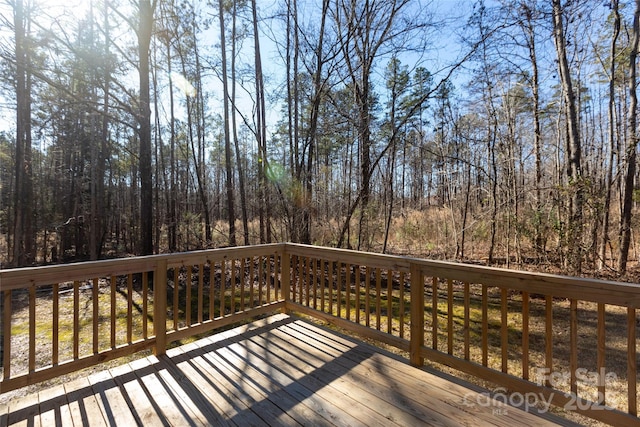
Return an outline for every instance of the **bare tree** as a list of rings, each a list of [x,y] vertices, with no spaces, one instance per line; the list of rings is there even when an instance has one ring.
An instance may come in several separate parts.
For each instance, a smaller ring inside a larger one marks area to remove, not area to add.
[[[224,142],[226,177],[226,187],[229,230],[229,245],[236,246],[235,214],[234,201],[234,193],[230,135],[229,116],[228,76],[227,71],[226,42],[225,34],[224,11],[224,5],[223,0],[219,0],[219,12],[220,34],[222,69],[224,117]]]
[[[611,4],[613,11],[613,32],[610,44],[610,58],[608,72],[608,130],[609,156],[606,168],[607,168],[604,186],[605,196],[603,205],[602,230],[602,239],[600,240],[599,255],[599,268],[606,266],[606,260],[607,246],[609,243],[609,223],[612,188],[615,146],[615,79],[616,67],[617,41],[620,33],[621,21],[619,10],[619,0],[613,0]]]
[[[254,55],[256,95],[256,131],[255,133],[258,145],[258,203],[260,243],[269,243],[271,239],[270,216],[270,203],[267,191],[266,169],[267,165],[266,132],[267,128],[266,121],[265,91],[260,46],[256,0],[252,0],[252,19],[254,38]]]
[[[233,136],[238,174],[238,179],[240,198],[240,202],[243,230],[244,245],[250,245],[249,234],[248,215],[246,198],[245,177],[243,165],[243,161],[240,149],[238,137],[236,114],[236,80],[237,44],[238,36],[237,26],[238,4],[234,0],[232,12],[232,37],[231,68],[231,101],[233,114],[231,116],[231,124]]]
[[[620,249],[618,263],[618,269],[621,273],[626,271],[631,237],[631,224],[634,187],[634,183],[636,176],[636,164],[639,133],[637,127],[637,67],[636,63],[640,38],[640,0],[636,0],[634,13],[628,64],[629,82],[629,98],[630,98],[628,126],[628,139],[626,153],[626,170],[624,173],[624,193],[622,197],[623,204],[620,231]]]
[[[400,50],[400,38],[406,43],[408,36],[418,29],[425,30],[426,24],[411,19],[406,13],[416,13],[416,11],[409,12],[410,0],[388,1],[367,0],[363,1],[351,0],[336,0],[334,15],[336,24],[340,37],[340,47],[342,51],[342,58],[345,64],[357,111],[356,124],[360,161],[360,189],[358,199],[360,210],[358,244],[359,249],[364,239],[368,239],[369,204],[371,193],[371,182],[374,169],[372,148],[373,142],[371,137],[373,108],[373,88],[371,82],[371,75],[378,57],[385,52],[385,46],[394,50]],[[350,221],[350,213],[346,220]],[[338,240],[342,243],[343,236]],[[356,209],[352,204],[352,210]]]
[[[567,57],[565,27],[564,29],[565,11],[560,0],[552,0],[553,11],[552,15],[553,21],[553,33],[558,62],[558,67],[565,106],[565,113],[567,124],[567,166],[566,171],[570,190],[569,219],[566,242],[568,250],[567,259],[569,267],[576,273],[581,272],[582,258],[583,213],[584,197],[584,186],[581,167],[582,155],[576,96],[573,85],[573,81]]]

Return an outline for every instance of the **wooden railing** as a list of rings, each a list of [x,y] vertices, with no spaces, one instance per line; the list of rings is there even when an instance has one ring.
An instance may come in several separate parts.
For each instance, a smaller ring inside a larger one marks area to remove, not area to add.
[[[426,361],[446,365],[466,374],[492,383],[494,396],[513,404],[546,410],[548,403],[615,425],[638,425],[638,309],[640,305],[640,285],[504,270],[484,267],[293,244],[273,244],[15,270],[0,270],[0,287],[3,297],[2,319],[3,345],[1,393],[145,349],[151,349],[162,355],[169,343],[277,310],[295,311],[320,319],[406,352],[413,365],[420,366]],[[460,403],[480,406],[487,401]]]
[[[276,310],[284,308],[279,269],[284,245],[265,245],[261,246],[223,249],[22,269],[0,270],[0,288],[2,295],[2,377],[0,391],[6,392],[143,350],[153,349],[156,354],[163,354],[169,343]]]
[[[407,352],[412,363],[420,367],[425,360],[449,366],[470,376],[494,383],[494,396],[516,405],[546,410],[549,403],[615,425],[640,425],[638,417],[638,323],[637,310],[640,306],[640,285],[507,270],[477,266],[299,245],[286,244],[286,254],[291,258],[290,297],[286,308],[316,317]],[[462,402],[471,405],[489,404],[487,400]]]

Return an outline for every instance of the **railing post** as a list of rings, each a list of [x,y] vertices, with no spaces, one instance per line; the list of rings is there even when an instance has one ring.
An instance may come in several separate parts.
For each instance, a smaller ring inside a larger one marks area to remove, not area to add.
[[[167,259],[165,258],[159,260],[154,273],[154,331],[156,340],[154,348],[154,353],[157,357],[166,353],[166,324],[167,302]]]
[[[424,344],[424,277],[421,269],[419,265],[411,263],[410,268],[411,279],[410,286],[410,317],[411,321],[410,332],[410,363],[415,366],[423,366],[424,362],[424,358],[420,356],[421,350]]]
[[[290,256],[286,249],[286,244],[282,244],[282,248],[280,252],[281,260],[280,266],[281,272],[281,289],[283,297],[285,302],[283,310],[285,314],[289,312],[288,305],[290,301],[291,297],[290,292]]]

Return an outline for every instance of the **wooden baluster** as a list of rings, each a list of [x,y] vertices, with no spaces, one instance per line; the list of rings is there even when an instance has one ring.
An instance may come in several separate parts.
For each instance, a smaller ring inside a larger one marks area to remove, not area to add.
[[[192,323],[191,315],[192,317],[192,282],[193,274],[192,267],[190,264],[187,268],[187,274],[185,286],[186,286],[186,305],[185,309],[186,323],[186,327],[190,327]]]
[[[209,268],[209,320],[213,320],[215,317],[215,275],[216,265],[215,261],[208,260]]]
[[[59,283],[54,283],[52,287],[52,365],[56,367],[59,363],[59,315],[60,317],[59,308]]]
[[[410,297],[411,301],[410,308],[410,361],[413,366],[422,366],[424,363],[424,359],[421,355],[421,351],[424,344],[424,333],[425,329],[424,322],[424,277],[422,271],[418,265],[411,264],[410,269]],[[401,290],[404,286],[404,274],[402,271],[400,284]],[[401,325],[401,332],[403,328]]]
[[[328,270],[325,276],[325,268],[326,264],[324,260],[318,260],[319,264],[319,275],[320,283],[321,305],[321,311],[325,313],[326,301],[326,293],[325,295]]]
[[[235,314],[236,309],[235,302],[236,290],[237,286],[236,267],[236,259],[231,259],[230,262],[230,312],[232,315]]]
[[[605,304],[601,303],[598,303],[597,308],[597,366],[598,374],[600,375],[598,383],[598,403],[604,405],[606,404],[606,395],[605,380],[602,376],[605,372],[606,367],[605,362],[606,337],[605,326]]]
[[[320,260],[316,259],[311,261],[312,275],[312,280],[313,304],[313,308],[317,310],[317,290],[320,279],[319,274],[319,261]]]
[[[529,292],[522,292],[522,379],[529,380]]]
[[[376,329],[381,331],[381,303],[382,305],[381,296],[381,270],[378,266],[376,269],[376,297],[375,301],[376,315]]]
[[[351,295],[350,297],[351,289],[351,266],[348,262],[346,265],[346,299],[345,297],[346,313],[345,317],[347,320],[351,320],[351,314],[350,316],[351,306]]]
[[[305,261],[305,278],[306,276],[305,285],[305,304],[308,308],[310,306],[311,284],[311,269],[310,264],[311,266],[312,261],[310,257],[307,257]]]
[[[464,284],[464,348],[464,360],[470,360],[470,285],[467,281]]]
[[[240,309],[243,313],[245,309],[245,274],[246,262],[246,258],[242,258],[240,261],[241,265],[240,266]]]
[[[251,256],[249,264],[249,288],[250,298],[249,305],[252,309],[254,306],[255,293],[254,284],[254,266],[255,258]]]
[[[264,259],[261,255],[258,258],[258,301],[258,305],[262,305],[263,303],[263,292],[264,270]]]
[[[549,379],[553,370],[553,350],[552,345],[553,341],[552,337],[553,331],[553,299],[551,295],[547,295],[545,301],[545,363],[547,376],[546,385],[551,386]]]
[[[387,296],[386,294],[387,302],[387,333],[390,334],[392,333],[393,319],[394,319],[393,312],[393,272],[390,268],[387,271]]]
[[[73,359],[76,360],[79,358],[79,282],[74,280],[73,289]]]
[[[636,327],[637,319],[635,311],[635,308],[629,307],[627,309],[627,351],[628,403],[628,410],[629,414],[638,417],[637,398],[637,392],[638,370],[637,359],[636,336]]]
[[[572,298],[570,301],[570,357],[570,387],[571,391],[576,397],[578,396],[577,383],[578,355],[578,338],[577,315],[577,300]]]
[[[281,265],[280,256],[276,254],[275,253],[273,257],[274,259],[274,268],[273,272],[274,290],[274,301],[278,301],[280,293],[281,293],[279,289],[281,281],[282,280],[278,277],[281,272],[280,267]]]
[[[148,336],[148,272],[142,272],[142,329],[143,339],[147,340]]]
[[[36,298],[35,296],[36,292],[35,285],[31,285],[29,288],[29,323],[28,327],[29,331],[29,344],[28,367],[29,373],[33,373],[35,371],[36,353]]]
[[[297,284],[298,290],[298,300],[299,304],[304,304],[304,292],[305,288],[306,270],[306,261],[305,257],[301,256],[298,259],[298,269],[299,267]]]
[[[432,281],[432,347],[434,350],[438,350],[438,278],[433,276]]]
[[[117,305],[116,299],[117,281],[117,277],[112,275],[110,278],[110,343],[111,349],[115,349],[117,344],[116,340],[116,336],[117,331],[116,327]]]
[[[447,281],[447,351],[449,355],[453,354],[453,298],[453,280],[449,278]]]
[[[133,279],[132,274],[128,274],[127,279],[127,343],[130,344],[132,343],[132,332],[133,328],[132,324],[133,302]]]
[[[405,297],[404,293],[405,287],[405,272],[400,271],[399,276],[399,334],[400,338],[404,338],[405,334],[405,309],[406,311],[405,302]]]
[[[221,262],[221,272],[220,295],[220,316],[221,318],[225,316],[226,306],[226,292],[227,260],[224,258]]]
[[[483,284],[482,287],[482,338],[481,342],[482,352],[482,365],[486,367],[488,364],[488,289],[487,285]]]
[[[333,312],[335,294],[334,289],[334,282],[333,273],[335,270],[335,261],[328,261],[327,271],[328,287],[328,308],[329,314],[334,315],[334,310]]]
[[[4,309],[3,318],[3,379],[6,380],[11,378],[11,339],[12,335],[11,331],[12,317],[12,290],[5,290],[3,293],[3,311]]]
[[[97,354],[99,351],[99,321],[100,317],[99,308],[99,278],[94,278],[92,283],[93,313],[93,317],[92,321],[93,325],[93,354]]]
[[[265,257],[266,261],[265,272],[266,297],[266,301],[268,305],[271,301],[271,257],[270,255]]]
[[[174,267],[173,270],[174,274],[173,281],[174,286],[173,293],[173,327],[176,332],[179,328],[179,295],[180,291],[179,278],[179,273],[180,267]]]
[[[508,313],[507,288],[501,288],[501,324],[500,328],[501,334],[501,369],[503,373],[508,373]]]
[[[197,321],[200,325],[204,319],[204,286],[204,264],[198,264],[198,289],[197,300],[198,298],[197,307]]]
[[[370,328],[370,274],[371,274],[369,266],[367,266],[365,272],[365,325]]]
[[[343,296],[342,285],[343,284],[342,277],[342,263],[338,260],[336,267],[336,278],[337,282],[336,285],[337,291],[336,289],[337,295],[337,303],[336,312],[338,317],[342,318],[342,300]]]
[[[289,313],[289,304],[291,300],[292,296],[291,291],[291,260],[290,255],[286,252],[282,250],[281,255],[281,259],[280,268],[281,274],[282,298],[285,302],[283,313],[285,314]]]
[[[153,287],[153,298],[154,312],[153,327],[156,340],[153,350],[156,357],[166,353],[166,339],[167,307],[167,259],[161,259],[156,267],[153,277],[154,282]]]
[[[354,266],[354,270],[355,278],[354,282],[355,316],[355,322],[360,325],[361,305],[360,296],[362,279],[360,265],[357,266]]]

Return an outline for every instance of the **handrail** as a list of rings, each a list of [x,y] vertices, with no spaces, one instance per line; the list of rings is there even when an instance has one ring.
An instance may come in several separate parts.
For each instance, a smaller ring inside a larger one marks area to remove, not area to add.
[[[449,366],[477,378],[493,382],[504,399],[530,406],[534,403],[552,404],[613,425],[640,425],[638,417],[637,310],[640,306],[640,284],[578,278],[549,274],[514,271],[489,267],[286,243],[286,255],[291,258],[291,296],[286,303],[288,310],[296,310],[408,352],[412,365],[421,366],[425,360]],[[613,384],[608,383],[613,375],[619,380]]]
[[[362,265],[399,271],[409,272],[412,265],[418,265],[423,270],[437,276],[447,277],[456,280],[483,283],[490,286],[495,286],[541,294],[552,293],[557,297],[570,298],[578,292],[589,301],[640,308],[640,284],[588,278],[573,277],[546,273],[538,273],[454,262],[424,259],[394,255],[372,253],[336,248],[320,247],[309,245],[286,243],[286,251],[297,255],[315,257],[320,250],[325,260]]]
[[[151,349],[158,355],[163,354],[169,343],[283,308],[284,302],[278,271],[283,245],[273,244],[250,247],[237,247],[29,268],[0,270],[0,292],[2,296],[1,359],[2,363],[0,389],[2,393],[43,381],[116,358]],[[15,348],[20,342],[25,351],[16,352]],[[17,320],[18,313],[25,316]]]
[[[425,360],[446,365],[509,390],[505,400],[518,396],[559,406],[611,424],[638,425],[637,310],[640,306],[640,284],[626,283],[506,270],[489,267],[287,243],[208,250],[22,269],[0,270],[0,293],[3,297],[2,328],[2,393],[145,349],[163,355],[169,343],[278,310],[302,312],[407,352],[411,364],[421,367]],[[11,351],[20,341],[28,350],[18,356]],[[594,373],[602,374],[593,385],[583,378]],[[617,382],[609,385],[608,374],[617,376]]]

